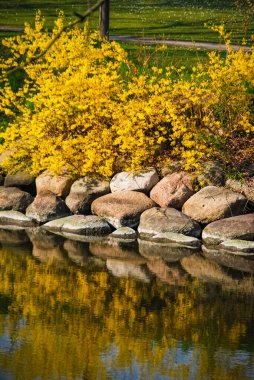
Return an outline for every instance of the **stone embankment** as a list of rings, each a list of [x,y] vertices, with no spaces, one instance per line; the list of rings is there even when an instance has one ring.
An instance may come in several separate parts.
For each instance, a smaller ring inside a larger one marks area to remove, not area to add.
[[[199,249],[203,244],[203,251],[207,254],[215,252],[247,256],[254,256],[254,176],[249,176],[247,180],[240,182],[230,180],[226,181],[220,167],[208,162],[203,174],[194,180],[194,176],[181,171],[164,170],[165,175],[161,179],[153,167],[139,173],[124,172],[116,174],[110,181],[98,178],[86,177],[75,180],[66,174],[56,176],[47,171],[43,173],[35,179],[26,173],[20,172],[14,175],[6,175],[0,188],[0,228],[11,229],[19,228],[34,229],[36,226],[77,241],[99,241],[102,245],[109,241],[124,242],[133,241],[139,245],[139,249],[143,256],[152,257],[174,256],[184,249]],[[197,191],[198,185],[201,190]]]

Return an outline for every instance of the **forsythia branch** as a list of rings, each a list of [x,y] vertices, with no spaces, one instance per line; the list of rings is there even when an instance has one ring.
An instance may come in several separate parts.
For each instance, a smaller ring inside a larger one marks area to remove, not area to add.
[[[8,74],[12,73],[18,70],[23,68],[28,64],[36,61],[46,54],[47,52],[56,41],[61,37],[62,33],[73,28],[76,25],[85,21],[87,17],[88,17],[98,9],[105,1],[106,0],[100,0],[94,5],[88,9],[84,15],[82,15],[76,12],[74,14],[79,18],[72,22],[62,27],[59,31],[49,43],[43,51],[39,54],[33,57],[28,60],[23,64],[15,67],[9,70],[7,73]]]

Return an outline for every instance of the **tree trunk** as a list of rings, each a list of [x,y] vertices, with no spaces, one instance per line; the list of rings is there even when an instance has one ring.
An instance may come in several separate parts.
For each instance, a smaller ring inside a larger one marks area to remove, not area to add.
[[[100,33],[101,37],[108,37],[109,35],[109,16],[110,0],[105,0],[103,4],[100,7],[100,21],[99,19]]]

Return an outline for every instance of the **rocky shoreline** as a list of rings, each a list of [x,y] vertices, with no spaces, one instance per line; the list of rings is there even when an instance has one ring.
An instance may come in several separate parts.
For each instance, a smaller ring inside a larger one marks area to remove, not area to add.
[[[1,228],[43,229],[79,241],[91,241],[95,239],[102,241],[136,241],[147,255],[160,251],[170,256],[177,247],[192,249],[199,249],[203,245],[205,249],[245,256],[254,257],[254,175],[245,181],[225,180],[222,171],[212,168],[207,176],[203,175],[199,180],[204,185],[198,192],[192,175],[181,171],[172,171],[161,178],[153,167],[138,173],[126,172],[118,173],[109,182],[104,179],[89,177],[74,179],[66,173],[56,176],[47,171],[35,178],[24,172],[19,172],[13,175],[9,174],[4,178],[0,191],[0,222]]]

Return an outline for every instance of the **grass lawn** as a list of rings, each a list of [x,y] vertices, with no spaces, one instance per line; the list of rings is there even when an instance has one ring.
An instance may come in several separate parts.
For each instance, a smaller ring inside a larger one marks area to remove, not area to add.
[[[112,35],[123,35],[142,36],[156,38],[162,38],[201,41],[218,41],[218,36],[213,32],[203,25],[206,24],[218,24],[225,23],[228,29],[232,31],[233,38],[234,42],[239,42],[245,34],[247,28],[247,37],[254,32],[254,17],[248,17],[248,11],[245,9],[236,9],[235,0],[134,0],[125,1],[121,0],[111,0],[111,8],[110,31]],[[67,16],[68,20],[72,20],[74,11],[83,12],[91,5],[95,3],[95,0],[77,0],[73,1],[67,0],[48,0],[44,1],[38,0],[0,0],[0,26],[4,25],[22,27],[25,21],[33,22],[34,13],[36,9],[41,9],[47,20],[50,28],[59,10],[63,9]],[[98,12],[91,17],[91,23],[92,27],[98,26]],[[246,0],[240,1],[246,4]]]

